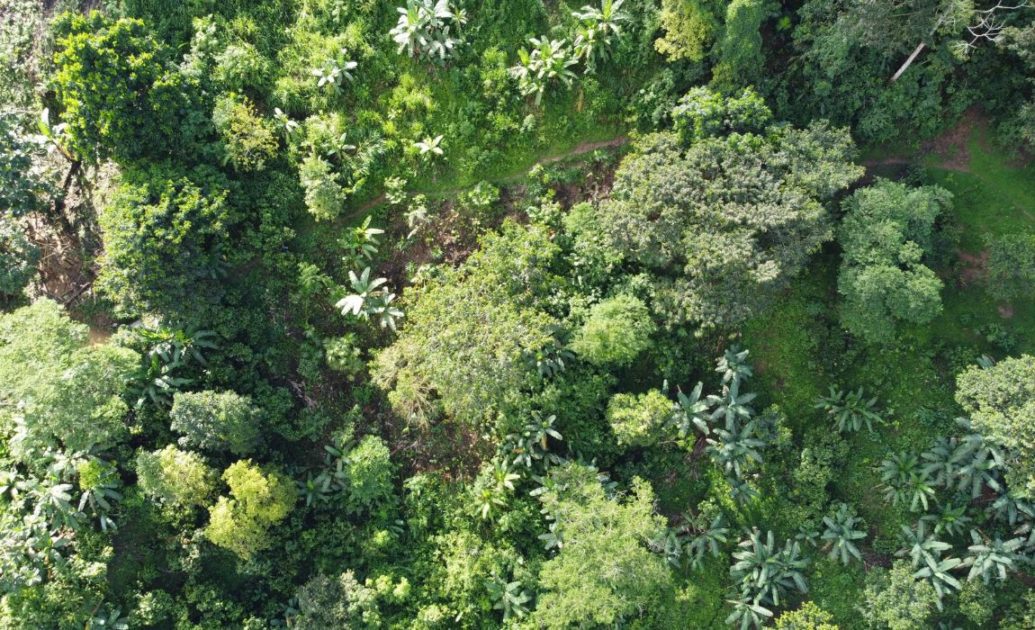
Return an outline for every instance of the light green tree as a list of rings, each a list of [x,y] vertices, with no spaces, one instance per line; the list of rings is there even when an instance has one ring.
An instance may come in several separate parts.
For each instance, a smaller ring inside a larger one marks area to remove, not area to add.
[[[293,508],[296,498],[295,485],[288,476],[276,470],[261,468],[250,460],[242,460],[233,464],[224,471],[222,478],[230,488],[230,497],[221,496],[215,505],[209,508],[210,521],[204,532],[213,544],[228,549],[245,560],[272,544],[268,534],[268,529],[286,518]]]
[[[589,624],[610,626],[640,622],[649,627],[651,618],[672,595],[673,583],[671,574],[663,558],[648,549],[647,542],[659,538],[665,531],[663,520],[653,512],[654,495],[648,483],[640,480],[634,481],[631,494],[624,498],[609,498],[600,483],[595,469],[576,464],[555,468],[550,474],[558,484],[540,496],[544,509],[556,523],[557,534],[564,542],[558,555],[543,564],[540,574],[541,593],[532,620],[538,627],[561,628]]]

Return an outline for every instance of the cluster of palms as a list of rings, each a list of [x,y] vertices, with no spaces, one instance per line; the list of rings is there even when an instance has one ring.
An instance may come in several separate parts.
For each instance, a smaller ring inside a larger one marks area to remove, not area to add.
[[[136,347],[142,350],[143,362],[139,372],[131,385],[131,390],[136,396],[137,409],[148,403],[165,408],[172,404],[173,395],[191,383],[193,379],[183,376],[184,371],[196,365],[203,366],[207,364],[205,352],[218,348],[217,335],[214,331],[204,330],[185,331],[141,326],[134,329]]]
[[[770,608],[778,606],[792,588],[804,594],[807,588],[803,572],[810,562],[803,556],[799,542],[787,540],[781,547],[777,545],[772,531],[767,532],[764,536],[756,529],[749,533],[748,537],[738,543],[738,548],[733,555],[736,562],[731,566],[731,575],[739,586],[738,597],[728,600],[734,609],[725,622],[743,629],[763,625],[765,619],[774,615]]]
[[[459,36],[460,30],[467,20],[466,13],[462,10],[455,10],[447,0],[408,0],[407,5],[397,9],[400,16],[396,25],[389,33],[393,40],[398,46],[398,53],[406,51],[410,57],[434,59],[438,61],[445,61],[462,42]]]
[[[546,89],[551,83],[559,81],[569,88],[576,77],[572,67],[583,61],[586,73],[595,72],[597,62],[606,59],[615,39],[622,34],[622,23],[629,21],[629,15],[621,9],[624,0],[604,0],[599,8],[587,5],[571,14],[576,23],[573,33],[573,44],[569,45],[567,38],[553,39],[545,36],[529,38],[531,49],[522,48],[518,53],[518,63],[510,69],[511,76],[518,81],[519,89],[524,96],[534,96],[536,104],[540,104]]]
[[[907,452],[893,453],[881,463],[880,468],[886,498],[892,503],[907,506],[910,511],[923,513],[914,527],[902,526],[903,547],[897,555],[911,559],[916,578],[929,581],[940,598],[961,588],[960,579],[953,573],[969,568],[965,579],[1004,580],[1018,563],[1032,563],[1035,550],[1035,505],[1007,493],[1002,477],[1002,456],[979,435],[970,431],[970,421],[960,418],[957,423],[967,432],[961,437],[941,438],[919,457]],[[992,502],[991,520],[970,515],[969,507],[974,501],[986,499],[989,491],[998,497]],[[952,550],[969,542],[961,558],[952,555]],[[983,527],[997,533],[988,535]]]
[[[525,479],[540,480],[545,479],[550,468],[565,463],[565,458],[550,449],[550,441],[563,441],[563,437],[555,427],[556,415],[545,416],[534,410],[520,428],[505,435],[500,442],[490,466],[486,467],[475,481],[473,492],[476,511],[484,519],[488,519],[509,504],[509,498],[516,490],[515,483]],[[541,493],[540,489],[530,491],[534,497]],[[552,548],[548,542],[547,549]]]
[[[396,330],[397,321],[405,315],[394,303],[397,296],[386,288],[388,280],[384,278],[371,278],[371,268],[367,265],[358,275],[355,270],[349,270],[349,276],[351,292],[347,294],[336,303],[336,308],[340,309],[343,315],[349,315],[364,320],[376,320],[382,328]],[[357,265],[370,260],[376,254],[378,242],[377,238],[384,230],[370,227],[369,216],[362,225],[351,231],[343,241],[346,255],[343,260],[348,264]]]
[[[757,417],[750,404],[756,397],[756,393],[743,393],[740,388],[753,373],[748,359],[749,351],[730,348],[718,359],[716,371],[721,374],[721,394],[702,397],[703,384],[699,383],[688,395],[679,390],[669,425],[680,441],[695,454],[702,441],[713,461],[726,475],[734,497],[740,503],[746,503],[756,493],[749,482],[753,478],[752,470],[763,463],[762,453],[772,438],[772,418],[765,414]]]
[[[348,478],[346,467],[348,463],[347,454],[348,444],[337,436],[332,443],[324,446],[324,458],[323,465],[307,473],[304,481],[296,480],[300,495],[304,500],[306,507],[333,505],[343,497],[348,487]]]
[[[41,475],[25,474],[15,470],[0,472],[0,495],[8,504],[0,529],[3,533],[0,543],[0,587],[6,592],[13,592],[22,587],[40,583],[48,573],[66,562],[65,552],[71,547],[77,533],[94,518],[102,531],[112,530],[117,526],[111,516],[122,497],[118,491],[119,481],[112,465],[94,457],[70,456],[58,451],[48,451],[40,456]],[[90,467],[95,473],[89,484],[75,484],[80,468]]]

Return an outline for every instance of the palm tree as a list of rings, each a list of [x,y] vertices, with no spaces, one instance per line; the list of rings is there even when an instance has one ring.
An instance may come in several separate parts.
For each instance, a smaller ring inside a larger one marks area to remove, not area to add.
[[[833,514],[822,519],[826,528],[821,537],[825,541],[830,557],[838,559],[847,566],[853,557],[860,561],[862,560],[861,554],[854,541],[865,539],[867,535],[863,528],[864,524],[863,520],[855,515],[847,504],[841,502]]]
[[[862,387],[855,391],[846,392],[831,386],[829,395],[821,398],[814,407],[825,411],[831,419],[835,421],[838,431],[842,433],[860,431],[864,424],[869,432],[873,432],[873,423],[881,424],[883,420],[875,410],[877,402],[877,398],[866,399]]]

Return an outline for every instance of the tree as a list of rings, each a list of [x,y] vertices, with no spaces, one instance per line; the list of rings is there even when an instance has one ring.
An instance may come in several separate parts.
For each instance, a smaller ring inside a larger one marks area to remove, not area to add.
[[[564,542],[559,554],[543,563],[539,578],[542,590],[532,619],[535,624],[548,628],[562,628],[589,623],[605,626],[642,621],[649,628],[652,615],[671,597],[672,576],[663,559],[649,550],[647,544],[664,533],[664,522],[653,511],[654,495],[648,483],[637,479],[633,483],[632,492],[623,499],[609,498],[598,480],[596,470],[576,463],[552,469],[551,476],[557,484],[540,496],[544,509],[557,524],[557,533]]]
[[[113,20],[96,10],[87,15],[64,13],[55,20],[56,47],[54,84],[70,148],[88,161],[109,156],[123,162],[144,156],[185,155],[197,145],[197,136],[205,127],[196,118],[194,86],[171,65],[172,51],[151,35],[141,20],[126,18]]]
[[[633,362],[639,354],[650,346],[650,335],[654,332],[655,327],[647,307],[640,299],[627,295],[619,295],[600,302],[593,306],[585,322],[578,332],[570,347],[577,354],[594,365],[603,366],[625,366]]]
[[[880,180],[872,186],[858,190],[844,202],[845,217],[839,231],[839,240],[844,251],[837,289],[843,297],[842,322],[849,331],[871,343],[884,343],[893,339],[897,323],[927,323],[941,312],[940,293],[943,283],[923,262],[924,256],[932,251],[932,231],[937,217],[951,207],[951,193],[936,186],[912,188],[900,183]]]
[[[112,345],[92,346],[88,344],[86,326],[71,321],[61,306],[49,300],[43,299],[0,317],[0,399],[4,404],[0,412],[0,426],[10,439],[9,446],[16,458],[29,464],[48,448],[62,448],[75,454],[110,448],[128,437],[126,419],[130,409],[123,398],[127,383],[138,368],[140,359],[134,351]]]
[[[613,396],[608,404],[606,416],[619,444],[625,446],[652,446],[662,437],[662,431],[667,425],[673,411],[672,402],[663,394],[655,389],[639,395],[619,393]]]
[[[253,406],[250,398],[231,392],[198,391],[175,393],[170,411],[171,428],[182,435],[179,441],[181,446],[213,451],[228,451],[241,456],[252,451],[259,442],[261,431],[260,427],[261,411]]]
[[[720,92],[731,93],[738,89],[754,84],[761,78],[764,65],[760,28],[768,13],[765,0],[732,0],[727,6],[723,34],[717,45],[718,58],[713,69],[712,87]]]
[[[819,124],[804,130],[773,126],[768,115],[765,135],[724,133],[731,126],[696,122],[697,111],[705,110],[704,122],[728,117],[742,101],[753,102],[749,94],[723,103],[733,108],[726,115],[717,111],[711,93],[697,90],[681,102],[676,118],[689,117],[683,127],[710,134],[687,147],[672,132],[646,136],[618,169],[611,198],[599,204],[598,220],[611,249],[621,258],[655,274],[653,309],[669,326],[692,320],[703,327],[736,324],[763,307],[776,290],[797,274],[814,251],[832,235],[823,203],[857,178],[862,171],[849,162],[853,149],[848,135]]]
[[[939,598],[933,587],[928,582],[916,579],[909,564],[903,561],[895,561],[890,570],[876,569],[868,575],[866,590],[864,594],[865,604],[862,608],[862,613],[867,622],[878,627],[886,627],[890,630],[912,630],[926,625],[934,613]]]
[[[161,313],[173,324],[192,323],[205,316],[223,297],[228,256],[232,253],[230,233],[239,218],[231,207],[229,183],[220,173],[205,166],[182,172],[180,168],[157,165],[138,170],[123,171],[121,183],[110,203],[100,212],[99,221],[103,231],[105,250],[100,277],[101,286],[126,313],[137,314],[144,312]]]
[[[545,348],[555,344],[555,322],[542,308],[544,295],[556,280],[550,268],[559,248],[549,240],[546,229],[539,226],[524,227],[507,222],[500,233],[484,236],[481,249],[457,269],[446,269],[418,292],[407,309],[406,323],[395,342],[376,356],[371,374],[375,383],[387,391],[392,407],[404,417],[424,422],[436,419],[442,411],[459,423],[476,424],[515,404],[521,392],[539,379],[534,358]]]
[[[987,290],[995,299],[1007,301],[1031,294],[1035,284],[1035,234],[1026,233],[1002,235],[988,240]]]
[[[957,376],[956,400],[969,415],[974,429],[991,444],[1003,450],[1005,457],[1006,477],[1012,492],[1021,497],[1035,498],[1035,357],[1024,355],[1017,358],[1009,358],[987,369],[973,366]]]
[[[716,16],[711,7],[713,3],[706,0],[662,0],[660,22],[665,34],[655,41],[655,47],[658,52],[666,56],[669,61],[689,60],[695,62],[702,61],[709,45],[719,25]]]
[[[275,470],[261,468],[250,460],[243,460],[235,463],[225,470],[222,477],[229,487],[231,497],[220,497],[215,505],[209,508],[210,521],[204,532],[213,544],[228,549],[243,559],[247,559],[271,545],[268,529],[287,517],[293,508],[296,499],[295,486],[289,477]]]
[[[139,451],[136,461],[136,470],[139,486],[144,493],[165,503],[172,507],[207,505],[215,490],[217,475],[197,453],[180,450],[171,444],[162,449],[151,452]]]

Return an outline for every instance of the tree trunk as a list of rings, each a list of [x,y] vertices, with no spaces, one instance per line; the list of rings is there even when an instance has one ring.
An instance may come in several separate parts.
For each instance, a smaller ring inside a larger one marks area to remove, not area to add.
[[[892,83],[898,80],[901,76],[911,65],[927,45],[922,41],[891,78]]]

